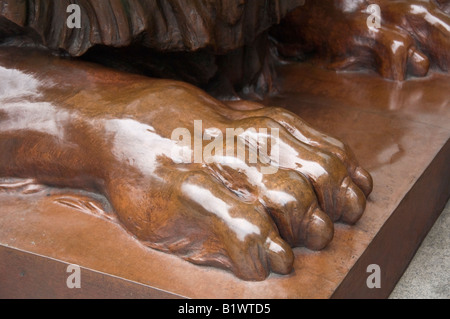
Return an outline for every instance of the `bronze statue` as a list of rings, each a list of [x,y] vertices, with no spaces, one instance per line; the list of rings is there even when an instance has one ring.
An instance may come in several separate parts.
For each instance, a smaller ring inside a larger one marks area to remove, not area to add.
[[[382,75],[397,79],[406,71],[405,64],[390,63],[386,68],[380,66],[391,60],[391,55],[369,55],[361,49],[344,55],[342,50],[353,46],[350,39],[361,38],[363,26],[338,33],[336,45],[325,41],[306,27],[302,9],[316,23],[332,28],[331,23],[340,16],[350,20],[366,2],[354,1],[359,5],[351,10],[332,1],[319,4],[308,1],[280,0],[265,4],[255,1],[218,1],[213,5],[209,2],[191,1],[182,7],[179,1],[70,1],[83,5],[86,24],[78,30],[65,28],[65,19],[49,19],[57,12],[64,12],[69,1],[28,3],[2,0],[0,4],[0,37],[5,47],[0,52],[0,178],[32,178],[45,185],[83,189],[103,194],[111,204],[120,223],[147,246],[174,254],[194,263],[228,269],[244,280],[264,280],[271,271],[286,275],[292,270],[293,256],[292,247],[304,246],[313,250],[323,249],[333,238],[333,222],[356,223],[363,213],[372,185],[370,174],[359,166],[351,150],[342,142],[314,129],[294,114],[280,108],[271,108],[243,100],[223,101],[214,98],[195,86],[179,81],[193,70],[189,81],[222,96],[258,96],[270,89],[274,58],[270,53],[272,39],[283,56],[297,57],[314,50],[319,58],[328,60],[346,57],[355,63],[344,60],[340,65],[377,66]],[[431,28],[428,17],[418,15],[423,26],[431,29],[430,48],[403,44],[394,52],[399,59],[408,60],[413,74],[425,75],[429,60],[444,70],[448,65],[448,39],[443,36],[448,15],[442,12],[443,30]],[[57,58],[44,49],[10,47],[31,45],[48,47],[59,55],[87,55],[90,61],[104,57],[107,65],[137,73],[129,61],[121,65],[120,58],[129,53],[152,52],[137,63],[151,71],[156,67],[152,57],[167,67],[178,58],[191,64],[179,70],[164,69],[157,75],[174,79],[157,79],[111,69],[69,58]],[[319,12],[324,5],[330,20],[321,20]],[[436,18],[438,6],[430,3],[429,13]],[[382,29],[381,33],[390,39],[393,31]],[[403,13],[401,7],[392,11],[394,18]],[[409,41],[418,41],[418,32],[411,35]],[[331,49],[322,55],[323,43]],[[417,0],[416,7],[428,8]],[[303,39],[302,28],[309,30]],[[229,140],[228,131],[236,133]],[[224,140],[234,142],[231,148]],[[393,43],[388,41],[380,44],[386,46]]]

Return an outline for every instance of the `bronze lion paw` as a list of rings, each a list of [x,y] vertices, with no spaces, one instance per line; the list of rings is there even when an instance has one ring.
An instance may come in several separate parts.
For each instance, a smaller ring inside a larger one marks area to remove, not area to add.
[[[313,250],[323,249],[333,238],[333,222],[356,223],[362,214],[373,184],[370,175],[359,166],[352,153],[344,143],[314,129],[297,116],[281,108],[263,107],[257,103],[226,104],[216,100],[197,88],[185,83],[168,80],[157,80],[107,69],[92,64],[55,58],[48,54],[31,50],[22,51],[9,48],[0,51],[0,77],[2,81],[0,112],[0,177],[30,178],[50,186],[79,188],[102,193],[112,205],[120,223],[141,241],[150,247],[177,255],[193,263],[223,268],[246,280],[263,280],[271,273],[290,274],[294,261],[293,247],[305,246]]]
[[[331,69],[342,70],[374,69],[385,78],[396,80],[403,80],[409,76],[425,76],[431,67],[448,72],[450,68],[450,2],[446,0],[414,1],[395,0],[355,1],[319,1],[307,0],[305,4],[289,13],[279,26],[275,27],[272,33],[277,40],[279,51],[283,56],[306,58],[311,55],[323,62]]]

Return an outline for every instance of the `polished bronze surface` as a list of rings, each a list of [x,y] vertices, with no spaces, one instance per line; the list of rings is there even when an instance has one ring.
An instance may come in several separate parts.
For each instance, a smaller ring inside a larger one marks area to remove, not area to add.
[[[98,218],[96,207],[106,206],[105,200],[91,194],[58,189],[45,187],[36,189],[29,183],[16,184],[16,190],[1,191],[0,242],[12,255],[8,258],[0,259],[0,281],[6,284],[0,287],[1,296],[18,297],[60,296],[92,296],[94,290],[99,297],[112,295],[101,288],[106,284],[100,275],[82,277],[82,291],[69,290],[57,280],[68,278],[64,268],[52,266],[55,260],[82,265],[83,269],[91,270],[140,284],[136,287],[123,288],[142,297],[151,297],[152,293],[141,293],[141,284],[153,287],[156,293],[166,291],[176,295],[194,298],[329,298],[335,294],[339,297],[387,296],[411,259],[421,240],[450,195],[449,148],[450,126],[450,81],[447,75],[434,73],[425,78],[396,84],[367,74],[339,74],[305,64],[295,66],[287,65],[280,68],[280,94],[263,103],[282,106],[305,119],[317,128],[324,130],[348,142],[361,164],[369,170],[374,179],[374,188],[367,203],[366,211],[357,224],[351,227],[337,222],[333,241],[323,250],[317,253],[304,248],[295,248],[293,270],[288,276],[282,276],[272,273],[265,281],[255,282],[239,280],[232,273],[209,267],[199,267],[174,256],[150,249],[132,237],[118,224],[107,218]],[[369,264],[379,264],[382,270],[382,289],[369,289],[365,282],[369,274],[366,270]],[[48,263],[36,259],[35,255],[44,256]],[[30,254],[27,262],[19,251]],[[113,77],[105,76],[104,81]]]
[[[42,299],[55,298],[62,299],[66,298],[89,299],[95,298],[108,299],[140,298],[151,299],[178,299],[185,297],[173,293],[121,278],[90,269],[80,268],[81,288],[71,289],[67,288],[67,279],[70,274],[66,271],[70,265],[63,261],[0,245],[0,298],[4,299],[19,298]]]
[[[323,1],[306,0],[305,5],[289,13],[279,26],[274,27],[273,34],[278,40],[279,51],[282,55],[304,59],[310,54],[318,62],[334,70],[374,69],[387,79],[404,80],[408,75],[425,76],[428,72],[430,66],[447,72],[450,67],[450,24],[449,1],[412,1],[408,0],[340,1],[327,0]]]
[[[103,194],[111,205],[118,222],[149,247],[175,254],[194,263],[229,269],[239,277],[248,280],[263,280],[272,271],[286,275],[292,271],[293,255],[291,247],[304,246],[314,250],[323,249],[333,238],[333,222],[357,223],[364,210],[367,196],[373,187],[370,175],[358,165],[352,153],[345,144],[314,129],[295,115],[279,108],[254,108],[254,102],[245,110],[228,107],[195,87],[180,82],[152,79],[109,70],[92,64],[58,59],[45,52],[7,48],[0,52],[2,87],[0,118],[0,176],[13,188],[18,187],[15,178],[31,178],[37,183],[58,187],[76,188]],[[239,157],[239,146],[221,145],[209,153],[205,150],[212,145],[210,140],[223,141],[228,129],[239,129],[243,131],[232,136],[232,141],[241,140],[247,157]],[[179,144],[172,136],[178,127],[194,137],[194,142]],[[203,156],[197,162],[195,151],[198,142]],[[202,121],[202,130],[198,133],[194,127],[195,121]],[[260,152],[262,143],[271,149],[266,153]],[[188,152],[188,162],[180,155],[180,151]],[[260,159],[267,156],[271,162],[267,165]]]

